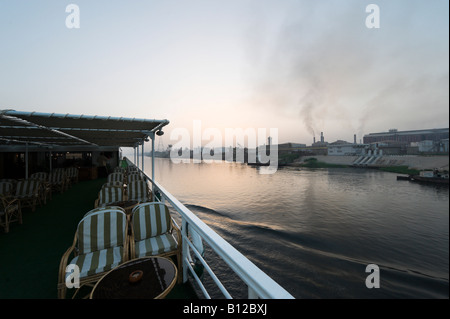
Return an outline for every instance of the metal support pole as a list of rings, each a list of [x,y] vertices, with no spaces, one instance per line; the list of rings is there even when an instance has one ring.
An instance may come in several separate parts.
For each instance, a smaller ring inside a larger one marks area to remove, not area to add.
[[[144,171],[144,143],[145,143],[143,140],[142,145],[142,158],[141,169],[143,173]]]
[[[188,278],[188,272],[187,257],[189,253],[189,246],[186,239],[188,235],[187,230],[187,224],[186,220],[183,216],[182,219],[182,225],[181,229],[182,235],[182,267],[183,271],[182,278],[183,283],[187,282]]]
[[[136,147],[133,147],[133,152],[134,156],[133,163],[136,164]]]
[[[28,179],[28,168],[29,170],[28,163],[28,142],[26,142],[26,146],[25,159],[25,179]]]
[[[155,149],[155,134],[153,133],[149,136],[151,137],[152,145],[152,181],[155,181]]]
[[[139,169],[139,145],[137,145],[136,150],[137,155],[136,157],[137,161],[136,159],[136,165]]]
[[[52,152],[50,149],[49,154],[49,171],[51,174],[52,170]]]

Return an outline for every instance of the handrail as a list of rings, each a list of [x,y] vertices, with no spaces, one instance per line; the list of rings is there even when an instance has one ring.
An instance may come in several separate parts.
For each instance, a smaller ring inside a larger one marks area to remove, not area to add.
[[[184,281],[187,281],[187,272],[188,268],[192,272],[192,268],[187,265],[188,255],[187,257],[189,247],[194,250],[193,243],[187,244],[189,240],[187,232],[187,225],[197,233],[209,246],[217,255],[221,257],[230,268],[237,274],[239,278],[245,282],[248,287],[248,298],[279,299],[293,299],[294,297],[230,244],[199,218],[157,182],[152,180],[146,173],[141,171],[144,175],[153,185],[152,189],[154,193],[156,189],[171,205],[180,215],[182,220],[183,247],[182,252],[182,259],[187,267],[183,267]],[[127,159],[129,165],[135,165]],[[225,291],[225,297],[230,297]],[[215,280],[216,284],[220,286]]]

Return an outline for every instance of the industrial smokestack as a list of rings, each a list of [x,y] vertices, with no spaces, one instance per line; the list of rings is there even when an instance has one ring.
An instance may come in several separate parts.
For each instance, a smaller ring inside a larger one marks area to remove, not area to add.
[[[323,132],[321,132],[321,143],[324,143],[324,139]]]
[[[357,144],[356,134],[354,134],[354,144]]]
[[[313,136],[313,144],[316,143],[315,136]]]

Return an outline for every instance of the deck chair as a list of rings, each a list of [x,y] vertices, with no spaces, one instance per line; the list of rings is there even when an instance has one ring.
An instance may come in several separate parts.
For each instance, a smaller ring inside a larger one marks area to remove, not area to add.
[[[38,173],[33,173],[30,177],[30,179],[34,179],[40,181],[40,186],[39,193],[40,197],[44,204],[46,204],[47,198],[49,196],[51,200],[52,196],[52,190],[51,185],[48,181],[48,173],[44,172],[36,172]]]
[[[134,172],[129,174],[128,174],[127,178],[128,184],[134,181],[139,180],[144,180],[144,179],[141,174],[137,173],[139,172]]]
[[[68,179],[69,179],[70,183],[78,183],[78,180],[79,172],[78,168],[74,167],[68,167],[70,168],[66,168],[65,172]]]
[[[137,166],[128,166],[127,170],[128,172],[128,174],[135,173],[137,173],[139,170]]]
[[[112,203],[124,200],[123,187],[106,186],[102,187],[94,204],[94,208],[105,206]]]
[[[118,187],[123,188],[124,186],[122,182],[116,181],[110,181],[112,182],[107,182],[102,185],[102,188],[107,187]]]
[[[1,195],[6,196],[10,196],[12,194],[13,190],[13,184],[11,182],[1,181],[0,182],[0,197]]]
[[[14,197],[20,201],[21,208],[27,207],[31,207],[34,212],[37,204],[36,203],[42,204],[41,203],[39,195],[40,181],[36,180],[29,179],[27,180],[22,180],[17,182],[16,188],[16,192]]]
[[[21,210],[20,201],[14,198],[10,198],[0,195],[0,226],[4,228],[5,233],[9,233],[9,227],[10,223],[15,222],[22,224],[22,214]]]
[[[132,212],[132,223],[130,241],[130,258],[133,259],[148,256],[161,256],[165,257],[174,255],[177,257],[179,280],[180,282],[181,276],[181,232],[174,224],[168,208],[165,204],[158,202],[150,202],[137,205]],[[176,234],[173,233],[175,229]]]
[[[142,203],[145,202],[151,202],[152,200],[152,195],[149,189],[147,182],[143,180],[137,180],[128,184],[127,191],[127,200],[132,201],[136,200]]]
[[[49,174],[49,178],[48,180],[51,186],[53,192],[54,191],[60,191],[62,194],[68,186],[68,179],[66,174],[65,173],[64,169],[56,169]]]
[[[109,207],[85,215],[79,223],[77,229],[72,246],[65,252],[61,260],[59,268],[58,285],[58,298],[62,299],[66,297],[67,288],[66,281],[69,280],[70,272],[66,272],[68,265],[74,265],[78,266],[79,272],[79,280],[80,288],[85,285],[93,285],[108,271],[128,260],[129,248],[128,223],[124,210],[118,207]]]
[[[16,189],[17,181],[16,179],[0,179],[0,183],[11,183],[12,187],[10,190],[10,193],[13,194],[14,194]]]
[[[125,174],[126,170],[125,168],[118,166],[119,167],[115,167],[113,171],[114,173],[118,173]]]
[[[108,182],[112,182],[116,181],[124,183],[124,175],[121,173],[112,173],[108,175],[107,180]]]

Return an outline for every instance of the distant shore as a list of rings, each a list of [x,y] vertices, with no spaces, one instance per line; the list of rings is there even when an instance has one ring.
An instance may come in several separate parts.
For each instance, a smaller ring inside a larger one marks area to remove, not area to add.
[[[387,155],[382,157],[383,159],[383,163],[379,165],[371,165],[367,167],[383,167],[402,166],[406,166],[411,169],[422,170],[434,169],[437,168],[441,170],[449,170],[449,155],[443,155],[428,156],[408,155],[403,156],[395,155]],[[316,158],[318,162],[334,165],[338,165],[351,166],[354,161],[359,157],[357,156],[351,156],[316,155],[312,156],[303,156],[300,160],[288,165],[289,166],[299,166],[310,158]]]

